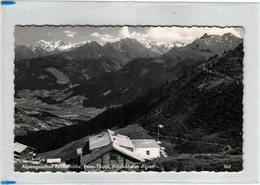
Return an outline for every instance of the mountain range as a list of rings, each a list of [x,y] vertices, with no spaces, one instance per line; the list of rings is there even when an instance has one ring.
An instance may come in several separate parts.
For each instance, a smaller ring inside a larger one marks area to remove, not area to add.
[[[151,42],[144,45],[140,43],[135,39],[125,38],[113,43],[108,42],[103,46],[106,47],[110,46],[119,51],[123,55],[130,59],[150,57],[157,56],[165,53],[174,47],[182,47],[186,45],[177,41],[172,44],[163,43],[157,42]],[[49,41],[41,40],[35,43],[27,45],[28,46],[22,45],[16,45],[15,50],[15,60],[19,60],[42,57],[65,52],[81,47],[81,46],[89,44],[95,41],[84,41],[77,43],[71,44],[65,44],[62,40],[54,41]]]
[[[17,89],[25,88],[32,89],[51,89],[55,86],[59,88],[67,87],[73,84],[79,84],[92,78],[108,72],[117,71],[131,61],[137,58],[152,58],[160,55],[148,49],[136,40],[127,38],[114,43],[107,43],[103,46],[94,41],[88,41],[68,46],[64,45],[62,41],[53,42],[39,41],[36,45],[28,47],[20,45],[16,47],[15,53],[16,69],[15,73],[16,75]],[[37,82],[34,84],[27,84],[28,79]],[[66,80],[59,79],[61,78],[66,78]]]
[[[177,42],[167,47],[167,50],[171,48],[168,52],[160,56],[157,52],[151,51],[136,40],[127,38],[113,43],[107,43],[103,46],[94,41],[88,41],[72,45],[69,47],[64,45],[63,41],[51,42],[41,41],[31,50],[25,46],[17,46],[15,51],[16,65],[16,75],[17,89],[25,88],[32,89],[53,88],[53,86],[61,87],[61,88],[79,84],[94,77],[99,76],[108,72],[113,72],[118,70],[125,66],[132,60],[146,58],[157,58],[156,63],[170,63],[166,67],[183,66],[174,68],[183,68],[184,65],[193,65],[201,61],[207,60],[209,57],[231,49],[235,47],[243,41],[231,34],[226,34],[222,36],[211,36],[205,35],[186,46]],[[17,59],[35,55],[35,51],[42,53],[51,51],[52,55],[35,58],[19,60]],[[159,47],[163,49],[167,45],[160,43],[152,43],[150,48]],[[38,82],[35,84],[25,84],[28,80]],[[209,49],[205,49],[208,43],[210,43]],[[37,73],[33,72],[37,69]],[[67,78],[64,80],[59,78]]]
[[[154,57],[162,55],[166,53],[170,50],[176,48],[182,48],[188,45],[177,41],[171,44],[159,42],[152,41],[143,45],[135,39],[126,38],[112,43],[108,42],[103,46],[106,47],[110,46],[112,47],[121,53],[121,55],[131,60],[137,58],[145,58]],[[18,60],[34,58],[42,57],[65,52],[78,48],[82,50],[81,46],[87,45],[94,41],[88,40],[73,44],[66,45],[62,40],[54,41],[49,41],[41,40],[37,42],[26,46],[22,45],[17,45],[15,48],[15,59]],[[212,35],[204,34],[202,37],[198,38],[188,46],[193,49],[205,50],[209,50],[214,52],[218,54],[222,54],[223,52],[234,48],[233,46],[238,44],[242,41],[231,33],[227,33],[221,36],[217,35]],[[225,47],[219,47],[219,45],[223,45]]]
[[[210,50],[193,49],[193,44],[190,45],[183,47],[174,47],[167,53],[161,57],[147,58],[140,58],[133,60],[118,70],[96,77],[84,82],[78,86],[71,88],[63,99],[59,98],[58,101],[64,101],[69,98],[80,95],[85,97],[84,105],[87,107],[100,107],[98,108],[122,105],[125,103],[130,101],[136,97],[146,94],[150,89],[159,87],[167,81],[169,82],[178,79],[183,74],[191,69],[195,66],[206,61],[211,57],[219,54]],[[215,40],[215,43],[219,43],[219,47],[225,48],[225,43],[219,42],[219,40]],[[205,35],[196,41],[201,43],[205,42]],[[239,42],[232,41],[234,42],[233,48],[237,46]],[[226,37],[224,34],[224,41]]]
[[[73,44],[66,45],[63,41],[60,40],[56,41],[49,41],[41,40],[37,42],[36,43],[27,45],[28,46],[21,45],[17,45],[15,48],[15,60],[21,60],[25,59],[36,58],[57,54],[71,50],[75,48],[77,48],[85,44],[90,43],[90,41],[85,41]],[[25,50],[27,54],[24,54]]]
[[[108,108],[115,107],[120,107],[138,97],[144,96],[153,89],[157,89],[166,84],[178,80],[185,73],[215,57],[220,57],[236,47],[244,41],[231,34],[225,34],[222,36],[210,35],[204,35],[188,45],[184,45],[175,43],[178,47],[173,46],[164,54],[160,55],[144,46],[136,40],[127,38],[114,43],[108,43],[103,46],[96,42],[88,42],[60,53],[42,57],[19,60],[15,60],[15,98],[22,98],[20,91],[28,89],[34,97],[29,99],[34,99],[50,106],[63,105],[74,107],[77,101],[80,101],[80,106],[77,106],[72,112],[82,112],[82,108],[94,108],[98,109],[95,113],[83,120],[91,119],[95,116]],[[57,46],[56,49],[47,49],[51,51],[60,51],[64,46],[62,42],[53,43],[48,44],[51,46]],[[24,51],[19,56],[31,54],[27,47],[19,46],[20,51]],[[56,123],[56,127],[64,126],[64,117]],[[69,125],[72,119],[82,119],[82,114],[73,114],[75,118],[70,118]],[[26,113],[26,107],[19,109],[21,118]],[[61,115],[67,114],[64,112],[55,115],[55,119]],[[29,127],[19,127],[24,129],[23,133],[26,133]],[[30,124],[30,119],[25,125]],[[38,123],[41,118],[37,117]],[[163,43],[158,45],[164,47]],[[34,126],[29,130],[34,130]],[[38,93],[44,91],[44,94]]]

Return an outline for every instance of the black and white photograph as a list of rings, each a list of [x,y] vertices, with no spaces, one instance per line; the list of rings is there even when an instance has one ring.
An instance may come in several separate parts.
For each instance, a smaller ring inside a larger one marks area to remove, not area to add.
[[[173,172],[190,171],[239,172],[243,170],[243,64],[244,52],[243,47],[244,29],[240,25],[223,27],[202,25],[194,26],[179,25],[175,26],[146,26],[130,25],[126,26],[72,25],[16,25],[14,35],[15,39],[14,62],[14,147],[13,154],[15,172],[133,172]]]

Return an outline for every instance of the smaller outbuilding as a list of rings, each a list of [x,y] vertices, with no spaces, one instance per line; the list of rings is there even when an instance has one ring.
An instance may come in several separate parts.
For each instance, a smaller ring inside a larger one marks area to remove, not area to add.
[[[15,141],[14,150],[14,158],[19,161],[26,160],[34,160],[35,155],[36,156],[35,152],[35,148],[30,147],[20,143],[16,142]]]
[[[139,155],[144,157],[146,159],[151,159],[160,157],[160,145],[153,139],[131,139],[132,142],[134,146],[135,153]]]

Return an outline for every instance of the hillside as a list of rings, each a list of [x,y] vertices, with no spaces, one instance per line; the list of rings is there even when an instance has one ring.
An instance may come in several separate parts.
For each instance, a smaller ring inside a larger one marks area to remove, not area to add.
[[[156,132],[158,123],[165,125],[161,132],[161,137],[165,145],[168,154],[181,153],[203,153],[242,154],[242,121],[243,110],[242,106],[243,90],[243,85],[242,83],[243,75],[242,71],[243,67],[243,47],[241,43],[237,48],[226,53],[220,58],[216,57],[210,58],[208,62],[202,64],[188,72],[175,82],[169,85],[170,91],[170,97],[147,114],[136,120],[135,123],[139,123],[150,132]],[[169,141],[171,144],[169,147]]]
[[[59,101],[65,101],[65,100],[74,96],[84,96],[85,98],[84,105],[87,107],[96,107],[100,108],[105,107],[120,106],[126,103],[131,101],[138,96],[144,96],[147,92],[153,88],[157,88],[163,84],[168,81],[176,80],[180,74],[184,71],[189,69],[189,66],[185,66],[185,64],[182,66],[174,66],[160,59],[135,59],[121,69],[117,71],[105,74],[87,81],[84,83],[67,91],[67,96],[64,96],[64,99]]]
[[[33,58],[35,57],[35,53],[29,48],[26,46],[21,45],[17,45],[16,47],[15,45],[15,60],[21,60]]]

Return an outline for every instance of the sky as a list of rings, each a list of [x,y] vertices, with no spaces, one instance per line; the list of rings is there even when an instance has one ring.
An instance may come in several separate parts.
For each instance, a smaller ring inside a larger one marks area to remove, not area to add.
[[[223,28],[217,27],[178,27],[174,26],[170,27],[108,27],[78,26],[73,27],[69,26],[62,26],[58,27],[54,26],[44,26],[40,27],[34,26],[20,27],[22,26],[16,26],[15,31],[15,45],[23,45],[34,44],[41,40],[50,41],[54,41],[61,40],[67,44],[72,44],[88,40],[92,41],[96,41],[103,45],[107,42],[114,42],[119,40],[123,38],[134,38],[140,42],[144,44],[151,42],[161,42],[170,44],[176,41],[188,44],[196,39],[206,33],[210,35],[222,35],[226,33],[231,33],[240,38],[243,38],[244,32],[243,27],[227,27]]]

